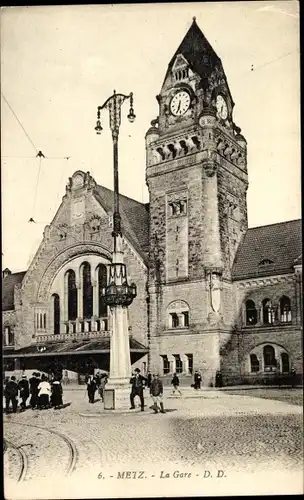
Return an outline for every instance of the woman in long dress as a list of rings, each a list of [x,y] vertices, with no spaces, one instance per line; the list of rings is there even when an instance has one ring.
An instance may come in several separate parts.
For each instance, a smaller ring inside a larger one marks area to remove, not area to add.
[[[60,381],[55,379],[53,382],[52,386],[52,390],[51,401],[52,405],[55,409],[59,409],[59,407],[63,405],[63,400],[62,396],[63,392],[61,383]]]
[[[38,386],[38,396],[39,400],[38,405],[39,409],[48,408],[49,408],[50,404],[51,387],[49,382],[47,381],[47,377],[44,375],[42,375],[41,381]]]

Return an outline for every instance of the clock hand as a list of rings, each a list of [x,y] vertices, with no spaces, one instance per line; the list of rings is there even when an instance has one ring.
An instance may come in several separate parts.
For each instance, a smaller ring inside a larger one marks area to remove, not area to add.
[[[177,114],[179,112],[181,104],[181,101],[179,101],[178,107],[177,110]]]

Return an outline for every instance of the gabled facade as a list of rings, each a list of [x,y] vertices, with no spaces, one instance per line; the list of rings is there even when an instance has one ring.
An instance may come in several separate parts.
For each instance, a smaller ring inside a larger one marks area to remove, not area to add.
[[[221,371],[225,383],[251,383],[260,380],[288,375],[292,368],[302,374],[301,353],[302,295],[301,222],[293,221],[247,229],[247,144],[233,118],[234,103],[221,61],[194,21],[170,62],[158,98],[159,111],[146,134],[146,180],[149,191],[149,204],[142,204],[124,196],[120,197],[125,259],[128,271],[137,285],[138,295],[129,309],[131,359],[144,370],[148,368],[170,378],[175,371],[189,378],[196,368],[201,371],[204,385],[214,385],[217,372]],[[111,315],[103,303],[100,291],[106,279],[106,267],[111,261],[113,192],[95,183],[90,174],[78,171],[70,178],[61,204],[51,224],[45,228],[43,240],[27,272],[10,275],[8,269],[3,280],[4,292],[4,322],[14,327],[14,354],[7,354],[6,359],[22,359],[26,365],[29,358],[61,359],[78,371],[83,368],[88,358],[102,368],[108,369]]]

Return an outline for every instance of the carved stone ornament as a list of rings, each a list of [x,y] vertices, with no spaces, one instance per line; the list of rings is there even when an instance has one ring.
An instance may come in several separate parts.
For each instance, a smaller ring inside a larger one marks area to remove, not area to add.
[[[211,304],[212,310],[217,313],[219,312],[221,303],[221,281],[219,275],[212,273],[211,278],[210,286]]]
[[[88,224],[91,232],[98,232],[100,229],[102,221],[101,217],[98,215],[92,215],[88,221]]]
[[[206,173],[207,177],[213,177],[215,174],[217,169],[215,163],[212,161],[207,161],[203,163],[203,167]]]

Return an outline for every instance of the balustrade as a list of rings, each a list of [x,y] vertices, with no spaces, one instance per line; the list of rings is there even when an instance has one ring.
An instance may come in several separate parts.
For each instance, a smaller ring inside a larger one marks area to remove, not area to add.
[[[78,318],[76,321],[68,320],[61,324],[61,330],[59,334],[51,334],[47,332],[41,332],[33,338],[36,342],[55,341],[69,340],[74,339],[93,338],[101,336],[109,336],[109,323],[108,318],[98,318],[82,319]]]

